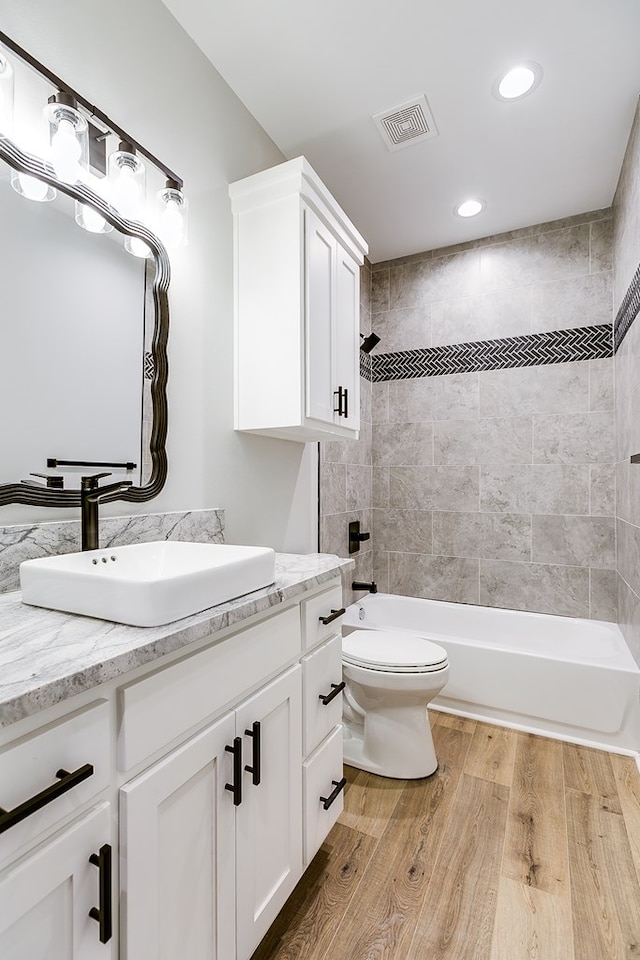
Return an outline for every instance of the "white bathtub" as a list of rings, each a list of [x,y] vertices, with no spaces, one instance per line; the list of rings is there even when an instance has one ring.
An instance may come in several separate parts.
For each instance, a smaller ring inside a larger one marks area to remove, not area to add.
[[[633,659],[617,624],[382,594],[374,594],[349,607],[343,619],[343,629],[387,629],[409,630],[436,642],[446,649],[451,668],[449,681],[441,695],[432,702],[435,708],[532,732],[622,752],[640,751],[640,670]]]

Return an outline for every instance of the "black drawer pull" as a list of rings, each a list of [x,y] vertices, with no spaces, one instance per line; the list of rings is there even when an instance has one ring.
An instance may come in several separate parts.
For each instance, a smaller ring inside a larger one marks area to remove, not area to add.
[[[111,897],[112,885],[112,850],[110,844],[104,844],[100,849],[98,854],[92,854],[89,859],[90,863],[98,867],[99,871],[99,908],[92,907],[88,916],[99,923],[99,938],[101,943],[106,943],[112,938],[112,901]]]
[[[39,810],[89,777],[94,774],[94,767],[87,763],[71,773],[62,769],[58,770],[55,775],[59,781],[20,804],[12,810],[5,810],[0,807],[0,834]]]
[[[245,735],[252,737],[252,766],[245,765],[244,770],[252,774],[252,781],[253,785],[259,785],[261,781],[261,726],[259,721],[254,721],[251,729],[245,729]]]
[[[323,625],[327,625],[342,616],[346,611],[344,607],[339,609],[331,609],[331,615],[327,617],[320,616],[318,619]]]
[[[328,810],[333,803],[346,786],[347,781],[344,776],[340,781],[331,781],[335,788],[331,793],[328,798],[320,797],[320,801],[323,805],[323,810]]]
[[[327,705],[336,697],[340,694],[345,687],[345,682],[343,681],[338,684],[330,683],[332,690],[329,694],[325,695],[319,695],[319,699],[322,701],[323,705]]]
[[[236,806],[240,805],[242,801],[242,737],[235,737],[232,746],[226,745],[225,750],[233,754],[233,784],[225,783],[225,789],[233,792],[233,801]]]

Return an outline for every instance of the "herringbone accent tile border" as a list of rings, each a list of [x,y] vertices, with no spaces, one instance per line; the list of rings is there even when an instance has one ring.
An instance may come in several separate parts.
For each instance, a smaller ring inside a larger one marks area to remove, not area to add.
[[[603,324],[529,335],[411,350],[385,354],[372,355],[372,367],[371,378],[374,382],[472,372],[487,370],[605,358],[613,356],[612,326]]]
[[[640,265],[639,265],[623,299],[614,321],[614,352],[617,352],[632,324],[640,311]]]

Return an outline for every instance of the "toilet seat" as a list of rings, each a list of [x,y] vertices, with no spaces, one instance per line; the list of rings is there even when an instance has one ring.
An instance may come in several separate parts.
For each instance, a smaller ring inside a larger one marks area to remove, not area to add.
[[[448,665],[446,650],[425,638],[408,632],[395,632],[379,630],[356,630],[343,638],[343,661],[367,670],[403,673],[425,673],[441,670]]]

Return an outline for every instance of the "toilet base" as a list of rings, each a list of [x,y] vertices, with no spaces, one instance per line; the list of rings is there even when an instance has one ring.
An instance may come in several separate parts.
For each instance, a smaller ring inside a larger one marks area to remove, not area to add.
[[[413,744],[414,749],[407,752],[406,738],[400,751],[394,751],[392,744],[388,752],[388,758],[380,762],[368,755],[365,746],[364,725],[351,722],[343,717],[344,745],[344,763],[367,772],[392,779],[422,779],[436,772],[438,765],[427,716],[427,730],[423,730],[419,741]]]

